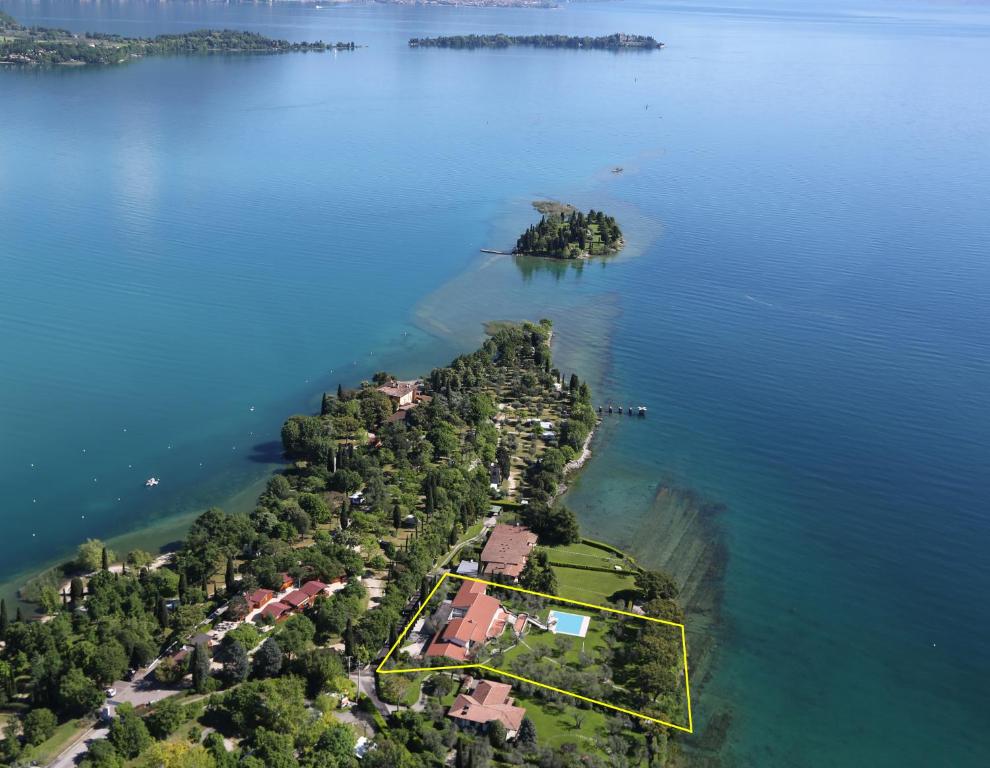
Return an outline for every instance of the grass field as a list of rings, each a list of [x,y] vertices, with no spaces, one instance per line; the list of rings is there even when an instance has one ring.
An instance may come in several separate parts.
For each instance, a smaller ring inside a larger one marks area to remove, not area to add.
[[[603,742],[602,736],[605,729],[606,716],[602,710],[594,708],[580,709],[570,705],[543,701],[536,698],[517,697],[515,704],[526,708],[528,717],[532,720],[537,732],[539,744],[556,748],[567,743],[577,744],[581,752],[606,757],[599,745]]]
[[[635,589],[635,577],[630,573],[589,571],[556,566],[552,567],[557,578],[558,586],[558,594],[562,597],[598,605],[605,605],[616,591]]]
[[[551,561],[569,564],[609,568],[619,566],[626,570],[630,570],[631,566],[627,561],[620,557],[604,550],[578,541],[578,543],[553,547],[548,550]]]

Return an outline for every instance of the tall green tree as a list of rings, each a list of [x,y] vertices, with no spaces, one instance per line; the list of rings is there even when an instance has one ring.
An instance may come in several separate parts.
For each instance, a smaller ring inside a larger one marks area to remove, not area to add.
[[[225,587],[228,595],[232,594],[237,587],[235,570],[233,558],[228,556],[226,561],[225,576]]]
[[[135,711],[132,705],[128,703],[122,703],[117,707],[115,716],[111,722],[107,738],[121,756],[130,759],[136,758],[151,744],[152,738],[144,721]]]
[[[240,683],[247,678],[250,668],[249,658],[243,645],[236,640],[225,645],[224,651],[223,674],[224,679],[230,684]]]
[[[197,643],[194,647],[190,664],[192,676],[193,687],[197,693],[206,693],[210,684],[210,668],[211,660],[208,647],[203,643]]]

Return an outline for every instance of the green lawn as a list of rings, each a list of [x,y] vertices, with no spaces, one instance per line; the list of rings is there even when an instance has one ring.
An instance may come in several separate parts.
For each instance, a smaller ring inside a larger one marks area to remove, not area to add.
[[[616,572],[610,573],[552,566],[558,582],[558,594],[563,597],[596,605],[604,605],[616,591],[634,589],[635,579],[631,573]]]
[[[548,550],[551,561],[571,564],[609,568],[613,568],[617,565],[628,571],[632,567],[623,558],[596,547],[578,541],[578,543],[553,547]]]
[[[600,708],[581,709],[567,704],[546,702],[534,697],[529,698],[521,697],[516,698],[515,704],[525,708],[537,731],[539,745],[557,748],[566,743],[575,743],[582,752],[607,757],[599,745],[605,740],[600,737],[604,734],[606,715]],[[582,724],[578,727],[576,718],[580,719]]]
[[[59,725],[49,739],[34,747],[27,748],[22,755],[22,759],[29,761],[36,761],[38,765],[48,765],[76,738],[93,724],[92,720],[77,720],[73,719]]]
[[[577,667],[581,665],[580,655],[583,649],[586,656],[594,658],[598,649],[605,646],[604,635],[607,628],[606,622],[597,615],[592,616],[587,635],[583,638],[561,635],[531,627],[515,647],[496,658],[496,666],[508,669],[511,660],[521,655],[534,651],[547,658],[568,665]],[[558,649],[562,644],[566,649],[562,655],[558,655]],[[558,608],[565,609],[564,605]]]

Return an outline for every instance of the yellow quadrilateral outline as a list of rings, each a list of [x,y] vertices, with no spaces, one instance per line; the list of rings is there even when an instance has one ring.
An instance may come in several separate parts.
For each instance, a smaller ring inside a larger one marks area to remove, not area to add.
[[[480,669],[517,680],[604,707],[688,733],[693,733],[693,720],[690,693],[685,628],[683,624],[661,619],[538,592],[515,586],[502,584],[448,572],[444,572],[434,587],[415,613],[375,670],[379,674],[388,674],[438,671],[460,669]],[[480,583],[500,589],[505,589],[595,610],[608,612],[679,628],[681,637],[688,720],[687,726],[667,722],[647,715],[541,683],[537,681],[482,664],[466,664],[429,667],[384,669],[384,665],[393,654],[441,585],[448,577]]]

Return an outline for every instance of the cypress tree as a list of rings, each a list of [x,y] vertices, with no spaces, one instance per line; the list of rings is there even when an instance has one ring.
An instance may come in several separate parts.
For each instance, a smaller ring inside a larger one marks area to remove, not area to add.
[[[109,570],[109,557],[107,548],[103,547],[101,554],[101,564],[102,570],[107,571]]]
[[[21,607],[17,606],[15,618],[15,622],[19,623],[23,622],[23,616]]]
[[[167,603],[164,597],[159,597],[156,606],[156,617],[160,627],[163,630],[167,628],[169,620],[169,615]]]
[[[179,576],[178,589],[178,594],[180,601],[184,602],[188,587],[186,572],[182,571]]]
[[[395,499],[393,506],[392,514],[393,522],[393,526],[398,530],[401,524],[401,510],[398,499]]]
[[[344,503],[341,508],[340,515],[340,521],[341,529],[346,529],[349,525],[349,511],[350,503],[348,498]]]
[[[83,599],[84,593],[84,585],[82,579],[78,577],[74,577],[70,583],[70,598],[72,603],[76,604]]]
[[[233,558],[228,557],[226,562],[225,581],[225,586],[228,593],[232,593],[236,586],[235,570]]]
[[[448,539],[448,543],[451,547],[456,544],[458,539],[458,534],[456,525],[451,527],[450,533]]]
[[[197,693],[202,693],[206,692],[208,684],[210,671],[210,659],[207,647],[202,643],[197,643],[194,647],[191,662],[191,667],[193,686]]]
[[[344,391],[341,384],[339,383],[338,382],[337,395],[338,400],[343,400],[344,398]]]
[[[9,621],[7,612],[7,608],[5,599],[0,599],[0,638],[4,635],[9,625]]]
[[[355,642],[352,621],[350,617],[347,620],[344,636],[345,654],[352,657],[356,656],[355,651]]]
[[[332,398],[330,394],[325,392],[322,397],[321,408],[321,415],[324,416],[331,414],[332,404]]]

